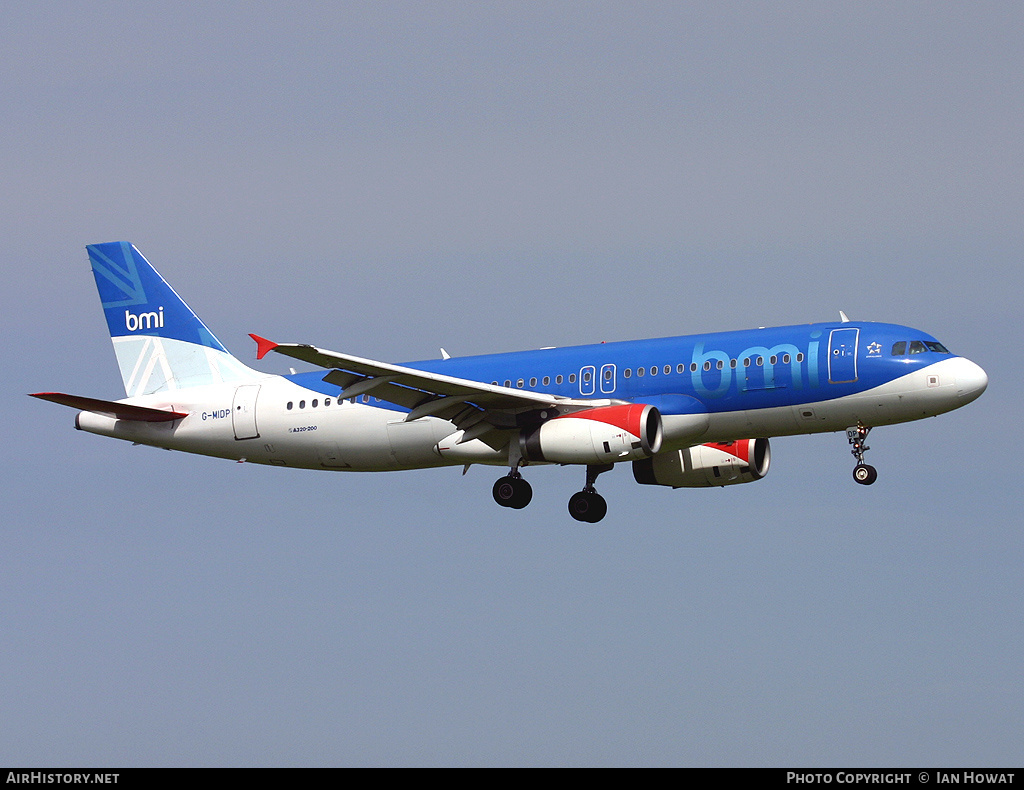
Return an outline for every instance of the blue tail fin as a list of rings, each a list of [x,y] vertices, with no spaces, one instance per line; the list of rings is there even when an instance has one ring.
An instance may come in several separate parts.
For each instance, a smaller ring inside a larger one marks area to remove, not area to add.
[[[250,381],[261,375],[236,360],[134,246],[125,241],[88,245],[87,249],[127,394],[133,396],[218,383]]]

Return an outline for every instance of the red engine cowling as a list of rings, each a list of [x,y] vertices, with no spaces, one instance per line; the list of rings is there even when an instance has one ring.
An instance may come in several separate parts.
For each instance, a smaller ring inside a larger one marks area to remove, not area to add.
[[[657,453],[661,446],[663,433],[661,416],[656,407],[644,404],[625,404],[578,411],[551,419],[538,427],[520,434],[520,450],[526,461],[568,464],[602,464],[646,458]]]
[[[685,487],[706,487],[723,486],[756,481],[767,475],[770,463],[770,447],[768,438],[759,438],[720,443],[711,443],[657,455],[633,462],[634,477],[639,484],[670,486],[674,488]]]

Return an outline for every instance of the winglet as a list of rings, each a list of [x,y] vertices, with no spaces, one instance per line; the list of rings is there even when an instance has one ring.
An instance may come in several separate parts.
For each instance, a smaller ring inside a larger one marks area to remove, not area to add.
[[[250,333],[249,336],[256,342],[258,347],[257,352],[257,359],[260,360],[269,352],[275,349],[279,344],[257,335]]]

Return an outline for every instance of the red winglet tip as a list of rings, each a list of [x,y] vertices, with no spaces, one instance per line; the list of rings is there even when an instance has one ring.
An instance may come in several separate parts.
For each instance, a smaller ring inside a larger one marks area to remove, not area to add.
[[[250,337],[257,343],[257,360],[261,360],[266,354],[278,346],[278,344],[255,334],[250,333]]]

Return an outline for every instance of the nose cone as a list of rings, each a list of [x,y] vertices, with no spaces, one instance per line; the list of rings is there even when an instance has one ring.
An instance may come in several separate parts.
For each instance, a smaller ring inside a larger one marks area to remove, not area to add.
[[[980,396],[988,386],[988,377],[984,370],[977,364],[963,357],[955,359],[957,365],[955,373],[957,397],[964,403],[971,402]]]

